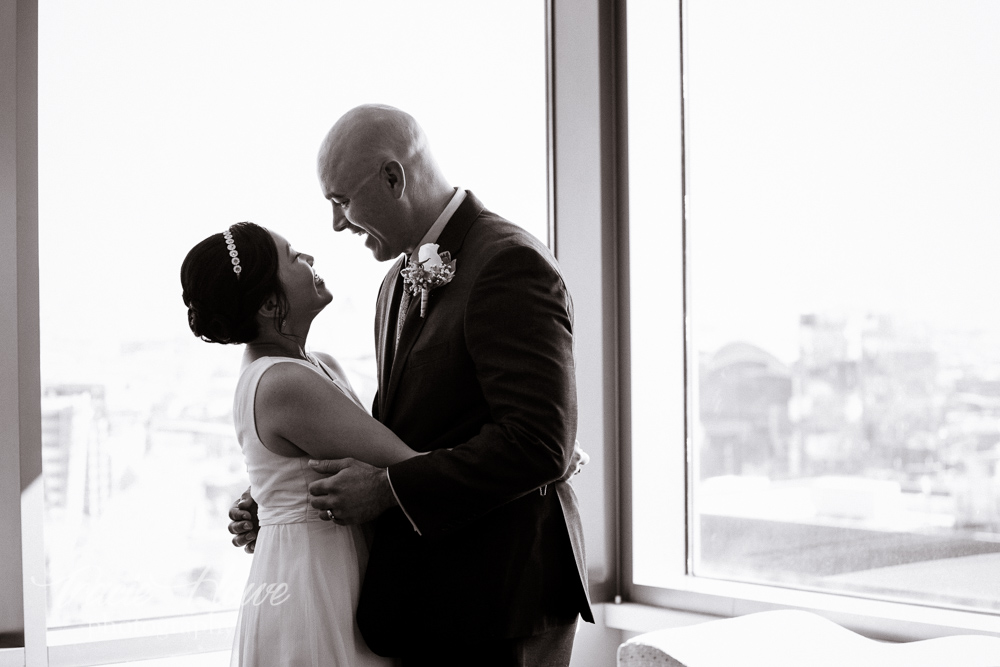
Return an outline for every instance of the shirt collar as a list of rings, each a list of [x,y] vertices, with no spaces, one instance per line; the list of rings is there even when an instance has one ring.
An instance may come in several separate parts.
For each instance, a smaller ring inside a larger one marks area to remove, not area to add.
[[[466,191],[462,188],[458,186],[454,195],[436,220],[416,246],[410,255],[409,259],[412,263],[418,261],[419,248],[424,245],[430,243],[435,243],[454,213],[466,197]]]

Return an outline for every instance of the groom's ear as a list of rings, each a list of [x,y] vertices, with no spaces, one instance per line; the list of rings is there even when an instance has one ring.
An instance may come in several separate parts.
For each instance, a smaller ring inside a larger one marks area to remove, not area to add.
[[[382,166],[381,174],[383,181],[389,189],[395,199],[400,199],[404,193],[406,185],[405,172],[401,164],[393,159],[385,162]]]

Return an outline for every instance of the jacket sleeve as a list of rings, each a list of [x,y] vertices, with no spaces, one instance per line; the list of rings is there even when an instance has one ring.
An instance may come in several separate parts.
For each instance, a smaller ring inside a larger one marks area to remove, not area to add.
[[[533,247],[513,245],[494,255],[481,269],[470,292],[464,320],[466,346],[491,417],[475,437],[450,449],[437,450],[389,467],[389,478],[400,505],[422,535],[444,532],[481,517],[489,511],[561,478],[571,461],[577,425],[577,402],[573,356],[572,302],[558,269]]]

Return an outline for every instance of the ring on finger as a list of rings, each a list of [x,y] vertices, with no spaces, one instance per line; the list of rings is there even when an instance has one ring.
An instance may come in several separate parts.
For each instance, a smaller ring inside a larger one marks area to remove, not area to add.
[[[326,515],[329,520],[334,521],[335,519],[334,513],[330,509],[326,510]]]

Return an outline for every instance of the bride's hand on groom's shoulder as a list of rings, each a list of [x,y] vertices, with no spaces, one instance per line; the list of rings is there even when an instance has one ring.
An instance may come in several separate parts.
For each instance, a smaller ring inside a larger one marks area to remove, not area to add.
[[[234,503],[229,512],[229,517],[231,521],[228,526],[229,532],[234,535],[232,542],[234,546],[241,547],[248,553],[253,553],[259,525],[257,514],[257,505],[251,495],[249,487]]]

